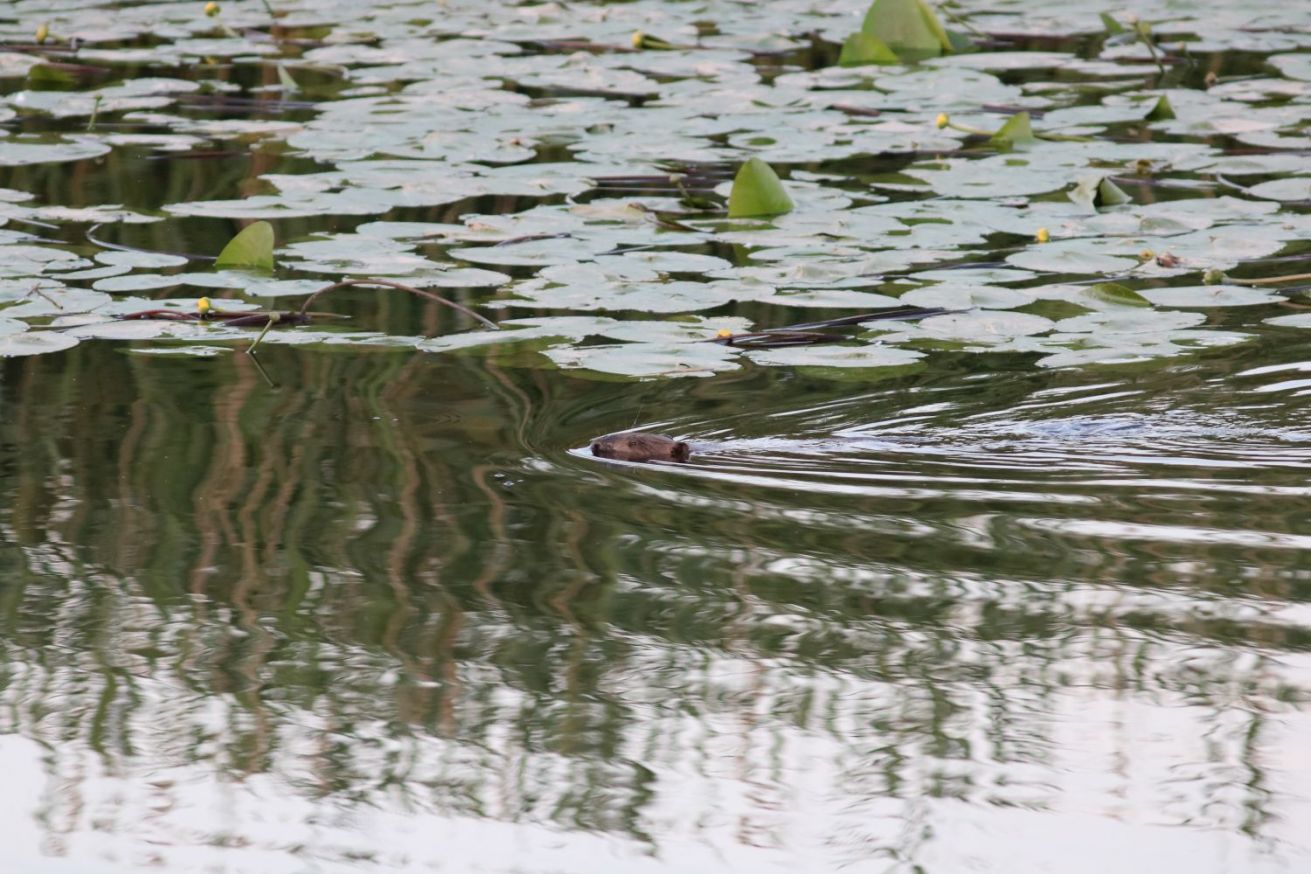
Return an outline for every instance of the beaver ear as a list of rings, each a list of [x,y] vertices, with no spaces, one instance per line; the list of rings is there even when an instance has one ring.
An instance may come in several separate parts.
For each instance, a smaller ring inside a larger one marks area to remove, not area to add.
[[[690,448],[688,444],[680,441],[673,446],[670,454],[672,459],[676,461],[685,462],[689,460],[690,454]]]

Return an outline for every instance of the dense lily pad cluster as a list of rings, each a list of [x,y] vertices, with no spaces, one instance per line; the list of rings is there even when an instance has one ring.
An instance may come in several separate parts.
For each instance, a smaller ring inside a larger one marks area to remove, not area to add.
[[[940,351],[1029,352],[1042,367],[1144,359],[1246,340],[1253,330],[1305,326],[1275,307],[1298,294],[1224,280],[1276,255],[1294,255],[1311,230],[1305,206],[1311,198],[1311,36],[1295,3],[1252,11],[1233,3],[1141,3],[1132,21],[1109,2],[1070,3],[1038,13],[1020,1],[953,3],[934,52],[908,52],[863,2],[771,2],[750,12],[732,2],[502,5],[456,0],[436,6],[275,1],[226,3],[209,15],[201,4],[18,4],[1,26],[1,167],[59,163],[71,173],[115,152],[164,156],[234,148],[289,161],[215,199],[178,198],[148,209],[112,202],[71,208],[23,188],[0,189],[0,355],[55,351],[87,337],[169,336],[208,350],[242,331],[205,324],[120,325],[113,317],[143,303],[121,295],[178,295],[149,306],[188,306],[195,296],[227,293],[249,299],[304,294],[339,278],[383,277],[421,288],[453,288],[508,327],[426,339],[307,326],[266,341],[407,344],[430,350],[534,348],[514,361],[628,376],[703,375],[754,364],[857,369],[918,366]],[[272,220],[281,244],[272,274],[223,270],[183,257],[53,241],[45,230],[191,219]],[[870,326],[839,347],[747,350],[706,342],[722,330],[745,331],[795,321],[794,307],[834,314],[901,303],[958,310],[920,322]],[[732,210],[728,180],[747,162],[780,172],[789,209]],[[897,63],[838,61],[853,33],[892,42]],[[265,101],[246,114],[191,109],[198,97]],[[1234,306],[1253,307],[1243,330],[1213,328],[1212,312]],[[317,221],[323,232],[286,235],[280,220]],[[925,3],[885,3],[920,15]]]

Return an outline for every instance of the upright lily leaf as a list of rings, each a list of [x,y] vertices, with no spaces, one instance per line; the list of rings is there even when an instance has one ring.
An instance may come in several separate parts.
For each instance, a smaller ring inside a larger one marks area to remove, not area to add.
[[[77,84],[77,78],[67,70],[45,64],[36,64],[29,69],[27,75],[27,83],[29,87],[44,90],[62,90],[74,88]]]
[[[862,31],[853,34],[845,40],[838,61],[839,66],[849,67],[873,64],[899,64],[899,58],[884,42],[877,37]]]
[[[1144,117],[1148,120],[1155,121],[1176,119],[1176,115],[1167,96],[1162,95],[1158,100],[1151,111]]]
[[[1113,206],[1129,202],[1131,198],[1107,177],[1094,175],[1081,178],[1067,194],[1070,200],[1090,211],[1095,211],[1098,207]]]
[[[1009,119],[991,138],[994,143],[1008,146],[1021,147],[1031,145],[1038,141],[1032,130],[1029,112],[1020,112]]]
[[[779,178],[770,165],[758,158],[752,157],[743,164],[736,175],[729,199],[729,217],[734,218],[777,215],[790,212],[794,205]]]
[[[1115,36],[1124,33],[1126,29],[1119,22],[1106,12],[1101,12],[1099,16],[1107,34],[1111,36]]]
[[[220,253],[215,263],[216,269],[242,269],[272,272],[274,268],[273,250],[274,244],[274,234],[272,226],[267,221],[258,221],[246,227],[231,240]]]
[[[1151,307],[1151,302],[1136,292],[1124,285],[1117,283],[1099,283],[1091,287],[1088,291],[1089,296],[1101,301],[1125,306],[1140,307]]]
[[[278,64],[276,67],[277,73],[282,90],[286,93],[292,93],[300,90],[297,82],[284,65]]]
[[[1098,186],[1097,206],[1113,206],[1131,202],[1129,195],[1116,185],[1108,178],[1102,178]]]
[[[934,56],[952,51],[951,41],[933,9],[923,0],[874,0],[865,17],[861,29],[863,33],[877,38],[899,55],[913,59]]]

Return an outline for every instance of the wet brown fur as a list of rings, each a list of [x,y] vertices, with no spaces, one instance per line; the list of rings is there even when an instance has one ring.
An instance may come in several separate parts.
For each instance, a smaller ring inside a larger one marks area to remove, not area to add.
[[[591,451],[594,456],[619,460],[642,462],[662,461],[686,463],[692,453],[687,442],[679,441],[662,435],[634,432],[606,435],[595,439],[591,444]]]

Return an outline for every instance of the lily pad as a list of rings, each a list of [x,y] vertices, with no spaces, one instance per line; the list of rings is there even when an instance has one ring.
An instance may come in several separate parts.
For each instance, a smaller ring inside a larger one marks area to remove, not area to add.
[[[892,49],[878,37],[862,31],[850,35],[844,42],[838,60],[839,66],[850,67],[874,64],[895,64],[901,61]]]
[[[215,265],[217,269],[252,270],[267,272],[272,272],[275,266],[273,257],[274,233],[272,226],[267,221],[257,221],[246,227],[233,238],[218,255]]]
[[[1273,289],[1225,285],[1204,285],[1198,286],[1148,289],[1141,292],[1142,296],[1155,305],[1183,308],[1200,308],[1246,306],[1275,303],[1288,299]]]
[[[14,357],[45,354],[67,350],[79,344],[79,339],[64,332],[49,331],[8,334],[0,337],[0,357]]]
[[[912,59],[933,56],[952,51],[951,41],[932,8],[923,0],[874,0],[864,18],[861,31],[880,40],[893,51]]]
[[[792,211],[794,205],[778,176],[768,164],[758,158],[752,157],[743,164],[735,178],[729,200],[728,213],[730,218],[741,218],[778,215]]]
[[[626,343],[622,344],[576,347],[562,347],[546,350],[544,354],[559,367],[567,369],[580,369],[597,373],[630,378],[709,377],[721,372],[740,368],[738,349],[710,343],[691,344]]]
[[[1013,337],[1041,334],[1052,330],[1054,323],[1045,317],[1026,313],[977,310],[968,312],[947,314],[926,319],[919,326],[929,336],[973,342],[1000,342]]]
[[[1129,196],[1109,179],[1103,176],[1085,176],[1077,182],[1068,194],[1070,200],[1091,212],[1103,207],[1115,206],[1130,202]]]
[[[1129,270],[1138,263],[1136,259],[1106,254],[1107,245],[1095,239],[1047,242],[1006,257],[1006,262],[1011,265],[1032,271],[1061,274],[1088,274],[1097,275],[1112,274]]]
[[[915,364],[925,358],[923,353],[901,347],[872,343],[858,346],[839,345],[761,350],[751,350],[747,356],[757,363],[778,366],[821,368],[864,369],[903,368]]]
[[[1037,142],[1037,138],[1032,130],[1029,112],[1020,112],[1010,118],[991,138],[996,143],[1011,147],[1023,148]]]

